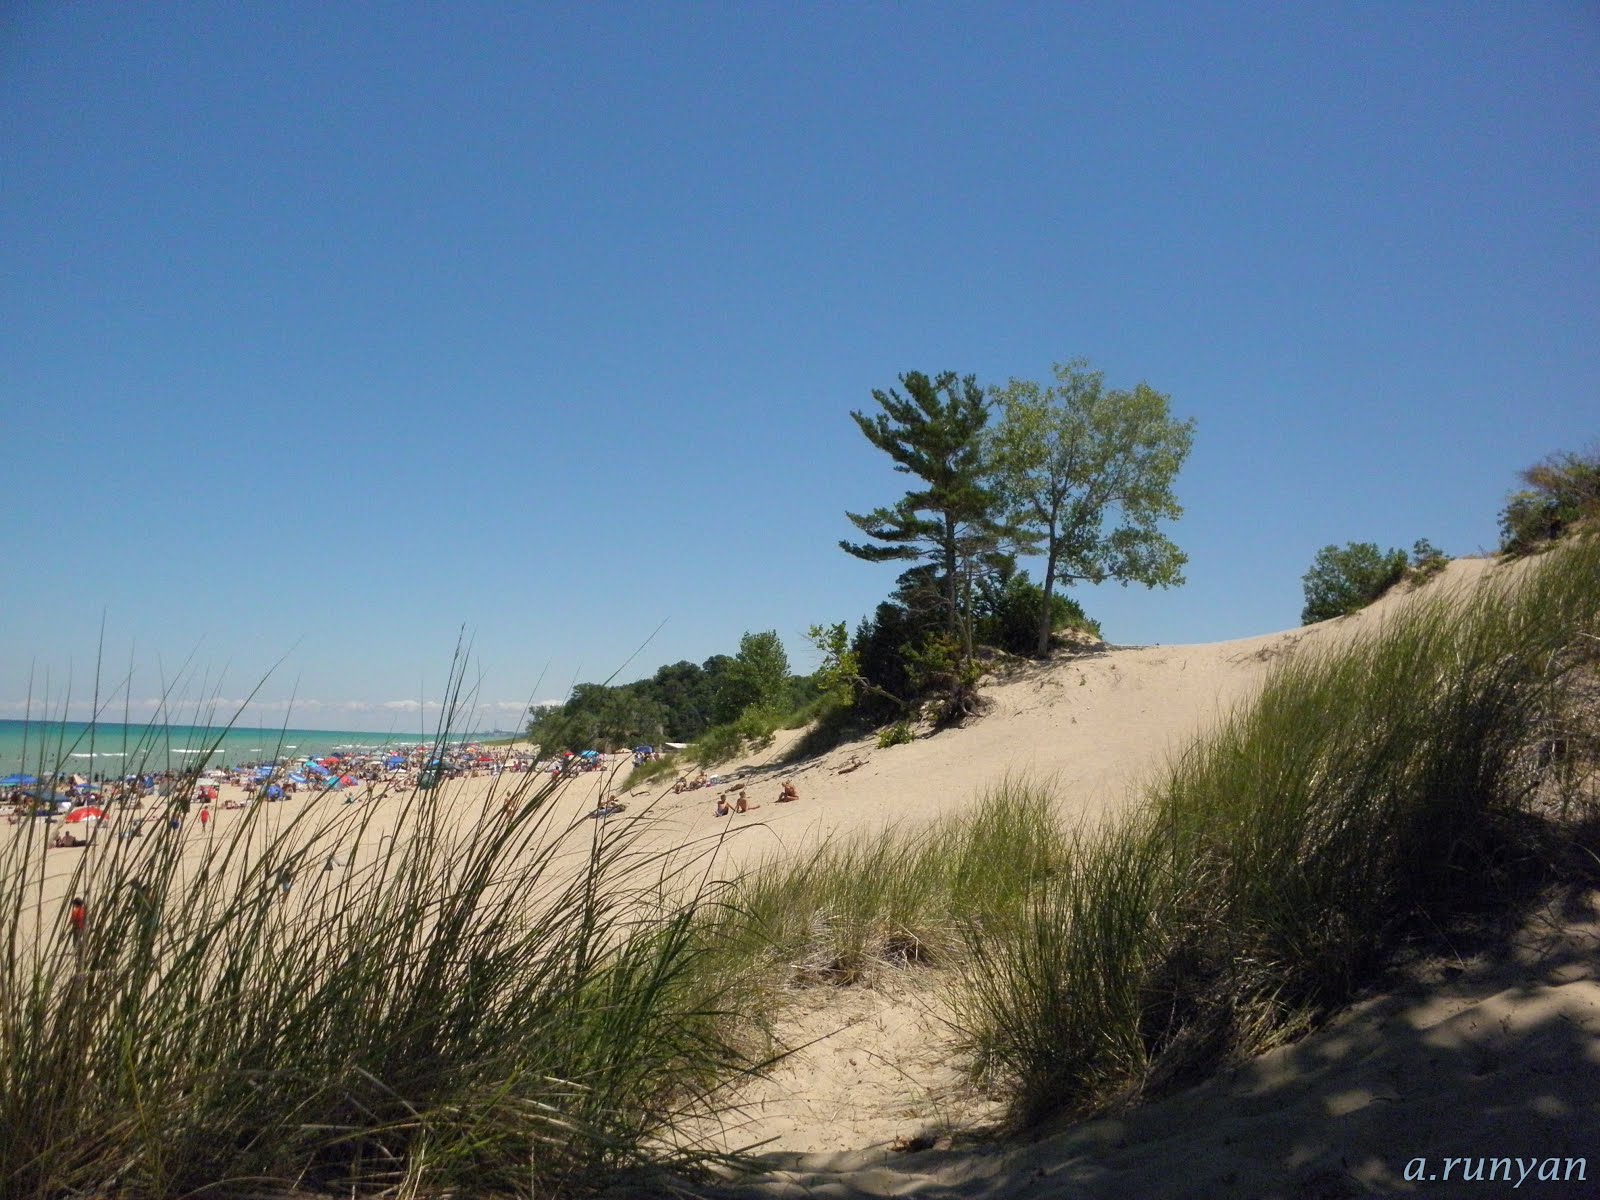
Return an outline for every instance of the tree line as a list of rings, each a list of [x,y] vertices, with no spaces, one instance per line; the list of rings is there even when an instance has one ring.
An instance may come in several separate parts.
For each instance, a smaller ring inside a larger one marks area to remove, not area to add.
[[[813,626],[808,635],[824,657],[814,676],[793,677],[776,631],[745,635],[738,654],[664,666],[651,678],[624,685],[579,684],[565,704],[532,712],[529,734],[547,748],[574,749],[694,741],[758,713],[846,713],[858,724],[905,718],[933,700],[938,718],[955,719],[975,709],[979,650],[988,646],[1016,654],[1046,655],[1054,632],[1070,627],[1099,632],[1082,608],[1057,589],[1109,580],[1165,587],[1181,583],[1185,557],[1160,526],[1182,514],[1171,487],[1192,445],[1194,422],[1173,417],[1169,398],[1143,382],[1130,390],[1114,389],[1083,358],[1054,366],[1050,384],[1017,379],[985,390],[972,375],[905,373],[896,388],[871,392],[877,411],[850,413],[863,435],[918,484],[891,504],[846,516],[864,538],[839,544],[856,559],[905,565],[887,598],[850,633],[845,623]],[[1044,570],[1037,584],[1019,564],[1024,556],[1039,556]]]

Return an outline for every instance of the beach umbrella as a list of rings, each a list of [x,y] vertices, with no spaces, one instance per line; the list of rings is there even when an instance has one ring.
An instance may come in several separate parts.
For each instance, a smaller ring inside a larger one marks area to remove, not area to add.
[[[346,786],[354,786],[359,782],[353,775],[345,775],[340,782]]]
[[[7,787],[30,786],[35,785],[39,782],[37,776],[21,774],[13,774],[0,779],[0,787]]]
[[[65,819],[69,824],[94,819],[104,819],[104,814],[102,809],[92,806],[81,806],[68,813]]]

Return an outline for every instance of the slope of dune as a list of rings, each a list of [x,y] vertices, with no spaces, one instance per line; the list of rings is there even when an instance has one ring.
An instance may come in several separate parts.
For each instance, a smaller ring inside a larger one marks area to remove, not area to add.
[[[761,1194],[792,1196],[1345,1196],[1423,1187],[1449,1195],[1448,1181],[1406,1180],[1419,1156],[1582,1156],[1600,1131],[1592,1079],[1600,1061],[1600,893],[1578,893],[1564,912],[1551,912],[1455,963],[1417,965],[1400,989],[1359,1004],[1322,1032],[1164,1102],[1060,1131],[1026,1146],[948,1149],[991,1114],[984,1100],[963,1088],[936,987],[919,987],[913,973],[889,973],[872,986],[801,991],[779,1022],[779,1034],[796,1052],[771,1075],[744,1088],[739,1112],[711,1137],[730,1147],[756,1144],[781,1173],[760,1186]],[[1460,560],[1423,589],[1399,589],[1361,613],[1317,626],[1210,645],[1111,648],[1019,667],[988,685],[989,712],[966,727],[887,749],[862,740],[800,765],[780,766],[785,740],[743,763],[743,782],[762,809],[746,816],[729,858],[747,860],[894,823],[913,825],[966,807],[1008,772],[1048,778],[1066,814],[1090,818],[1137,801],[1142,783],[1222,714],[1250,699],[1275,662],[1300,650],[1369,634],[1415,597],[1464,590],[1509,573],[1486,560]],[[710,791],[669,798],[685,830],[715,827]],[[770,803],[782,778],[797,781],[803,802],[778,808]],[[1590,1168],[1591,1187],[1600,1188],[1599,1155]],[[937,1149],[897,1153],[930,1141]]]

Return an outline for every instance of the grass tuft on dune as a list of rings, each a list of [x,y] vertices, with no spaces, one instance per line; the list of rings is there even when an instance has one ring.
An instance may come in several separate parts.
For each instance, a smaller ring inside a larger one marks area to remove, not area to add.
[[[1368,640],[1298,654],[1278,668],[1255,701],[1175,762],[1141,807],[1105,826],[1072,835],[1068,864],[1004,922],[968,922],[959,1018],[979,1075],[1009,1096],[1011,1120],[1024,1127],[1058,1112],[1090,1112],[1114,1098],[1155,1093],[1295,1036],[1351,997],[1409,931],[1482,903],[1531,851],[1528,816],[1555,776],[1556,758],[1570,761],[1585,721],[1576,700],[1600,658],[1600,538],[1562,545],[1522,578],[1481,587],[1467,596],[1418,597]]]

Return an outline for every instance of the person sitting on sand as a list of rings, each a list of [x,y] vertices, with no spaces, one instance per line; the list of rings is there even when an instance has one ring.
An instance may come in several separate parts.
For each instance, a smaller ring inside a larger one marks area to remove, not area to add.
[[[800,797],[797,789],[795,785],[792,781],[785,781],[782,786],[777,801],[779,803],[786,803],[798,801]]]
[[[674,794],[682,794],[686,789],[686,778],[680,777],[674,782],[673,789]]]
[[[62,828],[53,841],[53,846],[65,848],[85,847],[86,842],[77,838],[71,831]]]
[[[759,805],[749,805],[745,788],[741,787],[734,806],[734,811],[738,813],[744,813],[753,809],[759,809]]]
[[[690,786],[694,788],[701,788],[707,786],[708,781],[704,772],[702,770]]]
[[[715,805],[714,815],[719,818],[728,816],[732,810],[728,804],[725,796],[719,796]]]

